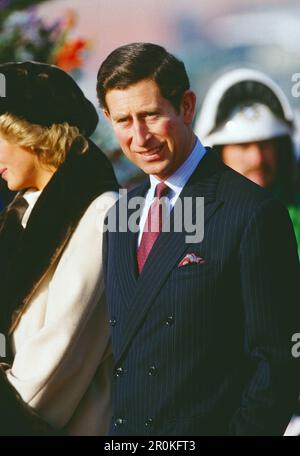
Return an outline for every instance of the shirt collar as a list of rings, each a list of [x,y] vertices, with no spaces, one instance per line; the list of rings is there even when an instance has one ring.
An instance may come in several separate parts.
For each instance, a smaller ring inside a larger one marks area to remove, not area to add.
[[[23,194],[23,198],[27,201],[28,205],[28,207],[25,212],[22,219],[22,223],[21,221],[23,227],[26,228],[28,220],[31,214],[31,212],[38,199],[42,192],[43,191],[38,191],[33,189],[29,189]]]
[[[33,189],[28,189],[23,195],[24,198],[27,202],[30,207],[33,207],[40,195],[42,191],[35,190]]]

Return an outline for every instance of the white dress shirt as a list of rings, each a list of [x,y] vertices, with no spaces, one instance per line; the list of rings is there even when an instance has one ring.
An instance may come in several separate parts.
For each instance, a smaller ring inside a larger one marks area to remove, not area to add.
[[[42,191],[35,190],[33,189],[29,189],[23,194],[23,198],[27,201],[28,205],[28,206],[23,216],[22,220],[22,224],[23,228],[26,228],[27,224],[29,218],[33,208],[42,192]]]
[[[182,190],[205,154],[206,150],[197,137],[197,139],[194,148],[182,165],[178,168],[174,174],[164,181],[170,189],[168,196],[170,204],[169,205],[169,210],[171,211],[175,204]],[[145,197],[145,204],[142,211],[139,227],[138,246],[140,245],[141,240],[149,209],[153,201],[156,187],[161,181],[157,179],[154,175],[150,175],[150,187]]]

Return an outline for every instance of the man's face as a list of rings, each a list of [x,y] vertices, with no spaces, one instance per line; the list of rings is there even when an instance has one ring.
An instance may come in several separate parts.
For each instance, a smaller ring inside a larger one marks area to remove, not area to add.
[[[225,145],[222,150],[222,158],[225,164],[259,185],[263,187],[269,187],[274,182],[277,172],[277,156],[275,144],[273,140],[267,140],[265,141],[253,142],[249,143]]]
[[[161,95],[159,88],[153,80],[145,79],[125,89],[112,89],[107,92],[106,97],[107,110],[104,112],[111,122],[118,141],[125,155],[136,165],[146,173],[154,175],[161,180],[165,180],[175,172],[185,160],[193,148],[195,140],[191,127],[195,109],[195,95],[189,90],[184,93],[179,114],[175,109],[172,104]]]

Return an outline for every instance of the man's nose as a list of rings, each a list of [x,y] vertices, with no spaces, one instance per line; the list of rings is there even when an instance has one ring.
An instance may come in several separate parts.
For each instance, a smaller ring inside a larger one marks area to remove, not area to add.
[[[148,141],[151,137],[151,132],[150,134],[149,129],[145,123],[137,121],[133,123],[133,137],[134,145],[138,147],[142,147],[145,146]]]

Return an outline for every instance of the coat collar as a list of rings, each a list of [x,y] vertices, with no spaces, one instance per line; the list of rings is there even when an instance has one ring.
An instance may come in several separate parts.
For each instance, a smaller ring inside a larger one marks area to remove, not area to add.
[[[117,272],[127,308],[126,324],[124,324],[123,342],[117,355],[117,360],[121,357],[143,320],[148,310],[171,271],[190,246],[186,242],[186,231],[176,232],[172,231],[160,235],[151,252],[140,276],[137,275],[136,258],[137,234],[129,232],[121,235],[118,245],[119,255],[126,259],[125,268],[121,271],[117,269]],[[188,181],[180,196],[181,201],[184,197],[192,197],[194,202],[197,196],[204,196],[204,225],[212,215],[222,205],[222,201],[216,199],[216,192],[221,173],[225,169],[216,151],[208,149],[206,154]],[[145,183],[128,196],[144,196],[149,184]],[[179,203],[177,201],[174,208],[173,213]],[[171,226],[174,221],[171,214]],[[195,218],[195,210],[192,214]],[[128,218],[131,212],[128,211]]]
[[[6,263],[5,275],[2,279],[1,292],[1,304],[0,331],[6,334],[11,324],[12,314],[14,313],[14,327],[21,313],[28,304],[33,294],[51,267],[58,259],[85,211],[91,202],[98,196],[107,191],[118,190],[118,186],[111,166],[108,160],[104,155],[93,143],[89,141],[89,150],[83,154],[78,144],[73,144],[66,160],[59,168],[41,194],[32,211],[26,227],[18,244],[15,249],[15,256],[8,258],[0,258]]]

